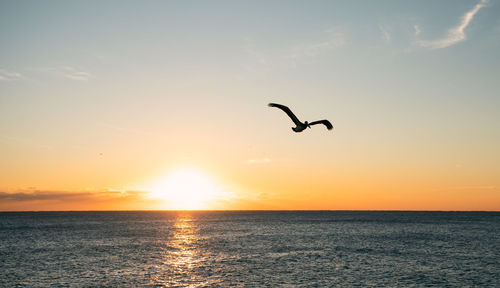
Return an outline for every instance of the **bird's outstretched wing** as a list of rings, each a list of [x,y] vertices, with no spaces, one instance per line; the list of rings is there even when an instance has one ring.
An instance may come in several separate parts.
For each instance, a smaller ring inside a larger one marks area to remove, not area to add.
[[[275,107],[280,109],[286,113],[292,120],[296,125],[298,125],[302,124],[301,122],[293,113],[288,107],[280,104],[273,103],[269,103],[268,106],[271,107]]]
[[[322,124],[324,124],[327,128],[329,130],[333,129],[333,125],[327,120],[318,120],[320,121],[316,121],[309,123],[309,125]]]

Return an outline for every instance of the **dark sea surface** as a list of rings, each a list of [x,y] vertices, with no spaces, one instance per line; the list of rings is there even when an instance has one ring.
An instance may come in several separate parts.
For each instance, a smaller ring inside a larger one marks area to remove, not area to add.
[[[461,287],[465,286],[500,287],[500,213],[464,212],[407,212],[277,211],[255,212],[46,212],[0,213],[0,287],[104,287],[207,287],[211,286],[290,287],[414,286]]]

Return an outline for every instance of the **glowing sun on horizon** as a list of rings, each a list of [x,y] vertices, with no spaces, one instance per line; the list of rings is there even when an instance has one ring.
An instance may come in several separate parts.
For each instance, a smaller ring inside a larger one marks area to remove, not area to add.
[[[217,188],[213,180],[205,174],[193,168],[180,168],[173,171],[160,180],[152,187],[151,192],[152,198],[156,198],[165,201],[166,207],[167,209],[178,210],[197,210],[210,209],[208,201],[216,199]]]

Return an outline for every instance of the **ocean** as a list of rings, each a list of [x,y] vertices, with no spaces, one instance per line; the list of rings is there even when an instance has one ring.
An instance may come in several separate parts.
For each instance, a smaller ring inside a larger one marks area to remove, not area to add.
[[[295,211],[161,212],[0,212],[0,287],[262,287],[432,287],[500,287],[500,212],[437,212]]]

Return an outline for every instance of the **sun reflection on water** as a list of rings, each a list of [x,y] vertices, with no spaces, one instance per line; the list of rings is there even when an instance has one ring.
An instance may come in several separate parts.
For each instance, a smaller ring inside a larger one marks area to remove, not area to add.
[[[156,286],[181,287],[205,287],[210,284],[201,272],[204,270],[206,257],[206,249],[203,249],[199,228],[191,212],[179,212],[176,217],[173,223],[169,225],[168,231],[169,235],[164,243],[162,264],[159,270],[162,272],[155,276]]]
[[[195,226],[192,221],[191,214],[181,215],[177,219],[174,225],[175,228],[173,238],[169,244],[173,249],[171,255],[173,259],[170,264],[176,267],[181,270],[189,269],[192,268],[192,265],[197,252],[196,246],[194,243],[196,239],[197,235],[197,231]]]

